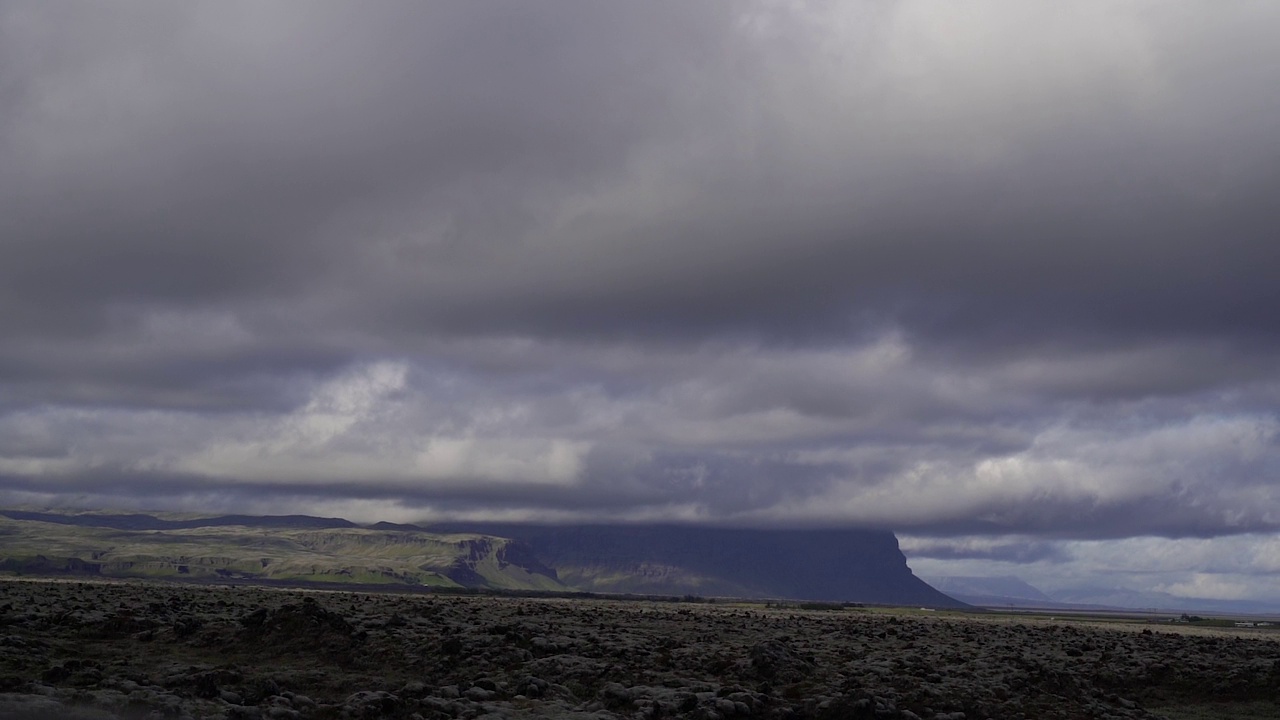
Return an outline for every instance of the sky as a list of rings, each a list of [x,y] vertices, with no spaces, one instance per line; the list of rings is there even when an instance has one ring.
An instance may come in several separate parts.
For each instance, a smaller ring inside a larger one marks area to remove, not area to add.
[[[191,2],[56,3],[0,0],[0,504],[333,515],[365,522],[476,518],[568,522],[678,521],[728,525],[892,528],[919,575],[1018,575],[1031,582],[1097,582],[1204,598],[1280,598],[1280,3],[1264,1],[893,2]]]

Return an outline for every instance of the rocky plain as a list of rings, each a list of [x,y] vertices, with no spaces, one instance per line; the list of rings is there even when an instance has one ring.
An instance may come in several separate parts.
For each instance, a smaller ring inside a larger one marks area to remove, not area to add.
[[[704,720],[763,718],[886,718],[952,720],[1059,718],[1271,717],[1280,701],[1280,642],[1268,632],[973,614],[833,606],[814,609],[763,604],[370,593],[132,582],[23,581],[0,581],[0,718],[124,718],[331,719],[400,718],[693,718]]]

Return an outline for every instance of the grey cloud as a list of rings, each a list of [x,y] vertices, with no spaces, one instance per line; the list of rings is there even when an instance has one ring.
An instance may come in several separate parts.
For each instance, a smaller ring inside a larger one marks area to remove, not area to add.
[[[9,208],[11,252],[24,261],[5,274],[6,287],[35,313],[32,324],[43,333],[104,305],[158,302],[182,305],[298,296],[312,282],[333,283],[344,266],[360,263],[370,226],[333,226],[337,214],[364,207],[379,214],[432,203],[443,213],[461,215],[461,242],[514,231],[490,218],[523,222],[537,186],[571,187],[609,165],[661,125],[668,89],[628,80],[631,66],[673,74],[707,43],[678,41],[685,32],[696,36],[711,19],[685,8],[669,42],[651,43],[664,14],[578,8],[570,15],[506,4],[478,10],[403,7],[396,11],[320,6],[299,15],[285,5],[230,4],[219,10],[132,5],[104,19],[89,13],[10,23],[10,35],[32,33],[54,50],[45,73],[11,81],[30,88],[10,111],[6,178],[20,204]],[[168,23],[146,22],[155,14],[167,16]]]
[[[1146,106],[1116,109],[1070,85],[1033,92],[1063,115],[1031,113],[1022,125],[1010,106],[967,110],[946,98],[937,122],[989,120],[1009,133],[1000,151],[982,162],[944,154],[930,137],[899,139],[888,120],[868,122],[861,133],[830,128],[860,118],[822,93],[837,91],[905,113],[930,109],[922,100],[872,92],[882,18],[865,18],[868,50],[829,69],[851,74],[833,89],[812,85],[824,59],[785,42],[768,47],[727,10],[517,9],[513,6],[390,12],[332,7],[301,17],[241,5],[222,13],[169,18],[169,32],[114,23],[115,37],[58,29],[87,46],[48,84],[89,104],[81,120],[46,128],[32,109],[27,134],[58,132],[59,150],[18,154],[18,168],[59,193],[57,206],[36,195],[16,217],[26,269],[6,285],[41,310],[29,319],[41,334],[75,317],[88,323],[105,302],[224,303],[243,313],[244,301],[312,300],[320,310],[283,317],[324,332],[333,320],[373,325],[384,338],[424,331],[687,337],[726,331],[814,341],[872,326],[902,324],[924,340],[957,344],[976,336],[1003,346],[1060,334],[1274,334],[1263,309],[1275,297],[1267,273],[1274,163],[1256,159],[1270,126],[1245,120],[1230,138],[1202,139],[1201,99],[1222,94],[1214,77],[1190,72],[1162,41],[1189,40],[1179,53],[1194,55],[1208,39],[1177,26],[1150,43],[1152,84],[1164,95]],[[646,162],[684,194],[655,214],[564,215],[576,197],[610,187],[641,204],[663,189],[636,185]],[[1239,88],[1229,101],[1243,117],[1265,110],[1266,99]],[[825,165],[793,135],[815,130],[831,160]],[[119,72],[115,94],[96,89],[103,66]],[[1140,77],[1114,81],[1111,93],[1148,90]],[[789,110],[766,104],[777,86],[798,106]],[[1033,79],[1014,75],[1009,88],[1029,91]],[[1199,154],[1212,150],[1217,164],[1198,169]],[[818,119],[784,121],[784,111]]]
[[[451,6],[227,3],[188,6],[143,3],[87,8],[0,3],[0,489],[30,497],[154,498],[167,503],[379,508],[398,513],[527,514],[583,518],[671,517],[712,523],[879,523],[925,535],[1022,533],[1040,538],[1204,537],[1276,530],[1277,284],[1277,140],[1275,7],[1199,3],[1144,12],[1100,1],[1048,7],[978,2],[966,13],[924,4],[652,4],[490,3]],[[1012,545],[986,558],[1017,559]],[[1036,561],[1053,554],[1029,540]]]
[[[6,486],[28,492],[82,493],[111,486],[122,496],[209,493],[264,499],[302,496],[403,502],[414,506],[580,518],[662,516],[732,524],[865,524],[931,534],[1037,534],[1047,537],[1210,536],[1274,530],[1280,521],[1270,480],[1277,459],[1275,418],[1114,421],[1084,415],[1074,425],[1024,419],[1017,431],[1002,427],[1019,405],[952,412],[941,401],[917,415],[894,412],[893,399],[873,396],[861,416],[806,415],[768,402],[755,405],[724,404],[716,396],[746,392],[769,362],[749,356],[660,384],[679,388],[671,398],[579,388],[549,399],[545,384],[520,374],[505,381],[389,364],[360,369],[311,389],[307,404],[283,416],[237,413],[216,416],[122,410],[109,414],[56,409],[10,416],[6,425],[15,436],[31,427],[70,445],[64,456],[33,469],[31,456],[12,453]],[[897,371],[846,380],[852,394],[881,382],[905,386]],[[786,354],[801,376],[826,360]]]

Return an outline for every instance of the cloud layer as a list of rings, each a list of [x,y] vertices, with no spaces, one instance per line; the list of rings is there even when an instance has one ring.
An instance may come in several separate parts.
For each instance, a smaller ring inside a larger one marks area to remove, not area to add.
[[[967,558],[977,542],[1024,563],[1066,557],[1068,543],[1123,538],[1271,537],[1280,525],[1279,242],[1280,148],[1276,7],[1269,3],[981,3],[954,8],[909,1],[884,4],[816,3],[471,3],[456,6],[142,2],[91,8],[0,2],[0,491],[9,502],[321,511],[364,519],[437,518],[668,519],[745,524],[871,524],[911,533],[923,557]]]

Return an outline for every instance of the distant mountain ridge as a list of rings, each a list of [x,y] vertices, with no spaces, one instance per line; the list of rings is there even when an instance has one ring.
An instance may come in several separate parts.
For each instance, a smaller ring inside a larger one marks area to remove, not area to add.
[[[1013,604],[1032,607],[1056,603],[1055,599],[1015,576],[945,576],[928,578],[927,582],[933,587],[958,599],[964,598],[969,604],[996,606]]]
[[[961,601],[975,606],[991,608],[1013,608],[1027,610],[1057,610],[1075,612],[1117,612],[1134,611],[1168,613],[1188,612],[1275,616],[1280,610],[1280,602],[1182,597],[1163,592],[1141,591],[1126,588],[1086,586],[1063,588],[1048,594],[1014,576],[939,576],[926,578],[930,585]]]
[[[913,575],[892,532],[875,530],[815,530],[737,529],[671,525],[568,526],[479,523],[450,523],[426,527],[385,522],[363,527],[336,517],[235,515],[167,518],[144,514],[72,513],[0,509],[0,572],[23,574],[95,574],[107,576],[265,580],[667,595],[727,596],[950,607],[963,605]]]
[[[357,524],[338,518],[324,518],[302,515],[267,516],[228,515],[178,520],[168,520],[145,514],[109,514],[87,513],[67,514],[14,510],[0,510],[0,515],[17,520],[28,520],[86,527],[100,527],[124,530],[158,530],[209,527],[243,526],[269,528],[320,529],[345,528],[357,528]]]

